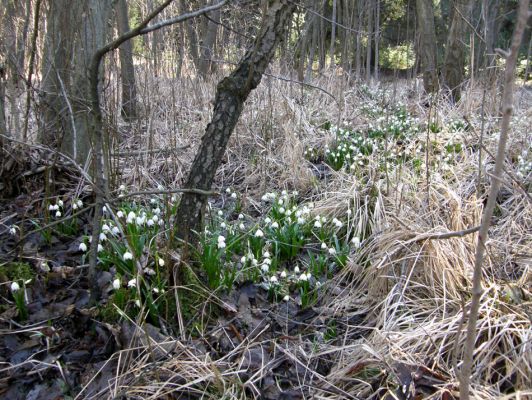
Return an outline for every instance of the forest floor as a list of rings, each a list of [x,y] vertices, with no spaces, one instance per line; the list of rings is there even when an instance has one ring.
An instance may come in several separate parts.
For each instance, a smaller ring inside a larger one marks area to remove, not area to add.
[[[464,310],[469,307],[477,230],[490,184],[498,138],[498,91],[471,87],[458,105],[451,106],[442,98],[434,98],[432,106],[406,81],[370,86],[351,83],[333,73],[312,83],[325,90],[297,86],[267,77],[248,102],[219,170],[198,254],[181,254],[174,238],[175,210],[179,196],[171,191],[181,186],[211,113],[214,83],[155,81],[143,94],[147,124],[125,125],[108,116],[121,140],[114,140],[111,163],[115,200],[108,204],[102,229],[98,283],[103,298],[98,306],[89,306],[88,254],[92,192],[89,180],[70,162],[43,147],[14,145],[3,150],[0,177],[0,397],[8,399],[206,398],[319,399],[456,399],[465,338]],[[517,89],[503,183],[488,240],[477,334],[472,393],[478,399],[532,399],[532,206],[532,150],[531,145],[532,91],[522,86]],[[170,285],[168,272],[177,266],[188,276],[189,287]],[[180,87],[180,97],[170,85]]]

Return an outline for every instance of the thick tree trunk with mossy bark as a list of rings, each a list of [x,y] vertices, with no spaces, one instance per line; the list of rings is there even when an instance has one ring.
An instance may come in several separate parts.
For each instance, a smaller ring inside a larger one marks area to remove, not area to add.
[[[258,86],[267,67],[273,57],[278,44],[282,39],[295,6],[289,0],[276,0],[270,2],[270,6],[263,18],[261,29],[252,48],[248,50],[236,69],[219,83],[217,87],[213,117],[207,128],[193,163],[187,180],[184,188],[210,190],[217,169],[221,161],[230,137],[235,127],[243,109],[244,103],[251,91]],[[205,196],[193,193],[184,193],[177,212],[176,220],[179,224],[178,233],[179,237],[192,244],[197,241],[197,236],[193,233],[200,230],[202,217],[206,200]]]

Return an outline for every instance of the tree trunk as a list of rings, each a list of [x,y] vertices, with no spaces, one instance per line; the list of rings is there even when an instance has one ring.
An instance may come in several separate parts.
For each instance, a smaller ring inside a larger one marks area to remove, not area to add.
[[[454,0],[454,8],[451,26],[449,31],[443,66],[443,77],[445,85],[451,92],[452,99],[456,102],[460,99],[461,91],[461,86],[464,80],[464,74],[466,55],[465,39],[471,7],[471,0]]]
[[[201,57],[199,65],[199,71],[200,75],[204,78],[212,71],[212,59],[214,52],[214,48],[218,31],[218,27],[220,22],[221,15],[221,11],[222,10],[218,9],[214,11],[208,16],[213,20],[208,20],[207,26],[205,32],[205,36],[202,44],[201,53]],[[211,4],[215,4],[216,0],[214,0],[209,3]]]
[[[423,76],[424,89],[428,93],[436,92],[438,88],[437,57],[436,38],[434,20],[433,0],[416,0],[416,6],[417,18],[419,41],[417,58],[420,60]]]
[[[371,77],[371,62],[372,52],[371,45],[372,41],[373,23],[372,25],[373,19],[372,15],[373,7],[373,0],[368,0],[366,4],[367,4],[367,36],[366,59],[366,81],[370,83]]]
[[[92,56],[99,47],[103,46],[108,30],[108,20],[111,2],[104,0],[81,0],[73,2],[69,0],[53,0],[49,4],[42,75],[44,96],[42,102],[45,126],[41,130],[40,138],[42,142],[60,149],[81,164],[86,162],[91,147],[89,119],[90,106],[87,102],[89,98],[89,81],[87,72]]]
[[[263,18],[261,29],[252,48],[248,50],[236,69],[218,84],[212,120],[208,125],[204,136],[193,163],[184,188],[210,190],[217,169],[221,161],[230,137],[236,125],[242,111],[244,103],[251,91],[258,86],[266,69],[274,55],[278,43],[283,37],[295,5],[287,0],[274,0],[267,13]],[[192,193],[184,193],[177,212],[176,219],[180,223],[178,235],[187,242],[196,242],[197,238],[193,236],[193,231],[200,232],[205,199],[203,195]]]
[[[6,137],[8,133],[6,124],[5,113],[5,68],[3,64],[0,64],[0,135],[5,135]],[[3,147],[3,138],[4,137],[0,136],[0,151]]]
[[[380,31],[380,2],[381,1],[377,0],[375,4],[375,36],[374,40],[375,44],[374,61],[374,79],[378,82],[379,76],[379,53]]]
[[[334,66],[335,64],[335,55],[336,33],[336,29],[337,7],[337,0],[333,0],[332,14],[331,21],[332,19],[331,33],[330,52],[329,50],[330,56],[330,66]]]
[[[131,41],[126,41],[119,47],[119,52],[121,75],[122,96],[121,109],[121,114],[126,121],[137,119],[136,86],[135,72],[132,55],[133,50]],[[126,0],[117,0],[116,5],[116,15],[119,36],[130,30],[128,8]]]
[[[198,72],[200,68],[200,57],[198,49],[198,39],[194,25],[193,20],[185,21],[185,30],[186,30],[189,53],[192,59],[194,66]],[[180,9],[182,13],[188,12],[189,8],[187,5],[187,0],[181,0]]]

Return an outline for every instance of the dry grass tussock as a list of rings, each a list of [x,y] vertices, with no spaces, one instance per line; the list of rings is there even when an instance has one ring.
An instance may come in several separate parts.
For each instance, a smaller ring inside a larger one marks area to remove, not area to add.
[[[478,182],[479,136],[482,90],[474,86],[454,108],[440,100],[434,110],[427,110],[405,83],[389,85],[379,101],[391,105],[401,99],[422,121],[429,117],[441,123],[443,131],[428,134],[432,149],[456,135],[464,147],[451,169],[437,161],[442,155],[429,149],[429,167],[423,162],[418,171],[408,164],[390,167],[385,176],[378,171],[376,158],[362,175],[320,170],[304,159],[303,152],[306,147],[322,148],[334,142],[334,135],[318,127],[326,122],[363,128],[373,121],[362,110],[372,93],[331,74],[312,82],[331,94],[266,77],[247,103],[216,180],[220,187],[230,186],[244,195],[244,206],[252,206],[265,191],[295,189],[316,206],[314,212],[332,218],[353,210],[347,229],[364,239],[360,251],[352,255],[348,266],[330,285],[321,310],[325,318],[345,321],[335,342],[317,345],[309,352],[309,343],[269,342],[269,349],[297,359],[302,366],[302,385],[310,385],[316,398],[327,399],[384,397],[386,393],[404,397],[408,391],[426,387],[425,398],[448,398],[448,394],[456,395],[465,334],[464,310],[468,309],[477,234],[439,238],[433,235],[463,230],[479,225],[493,159],[483,150],[482,177]],[[532,317],[531,288],[532,209],[526,185],[519,185],[506,174],[495,222],[490,232],[483,281],[484,292],[478,321],[472,396],[479,399],[503,398],[503,394],[513,390],[532,397]],[[160,398],[171,393],[187,393],[194,397],[238,399],[257,394],[262,372],[271,367],[265,357],[263,367],[243,380],[241,372],[246,369],[246,354],[260,339],[246,340],[219,361],[196,353],[183,342],[172,340],[173,357],[165,357],[158,343],[133,343],[131,348],[117,355],[118,365],[108,398],[123,394],[137,398]],[[122,158],[119,165],[130,185],[142,187],[159,183],[179,187],[211,113],[214,82],[201,83],[183,80],[159,83],[143,94],[150,122],[147,127],[137,127],[132,139],[121,143],[121,152],[150,148],[169,149],[191,144],[190,148],[171,154]],[[526,90],[518,93],[506,168],[515,178],[515,159],[530,142],[530,94]],[[497,121],[492,111],[497,109],[497,94],[487,93],[484,146],[493,152],[497,141]],[[311,368],[313,359],[330,356],[334,365],[326,377]],[[452,132],[445,128],[451,119],[461,119],[466,114],[474,129]],[[425,141],[425,133],[420,133],[419,141]],[[506,398],[519,398],[517,393]]]

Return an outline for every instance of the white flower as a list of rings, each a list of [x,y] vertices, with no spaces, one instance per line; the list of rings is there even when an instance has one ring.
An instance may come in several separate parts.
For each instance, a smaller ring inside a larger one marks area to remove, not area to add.
[[[81,208],[83,205],[83,203],[81,199],[78,199],[75,204],[76,204],[78,208]]]
[[[107,239],[107,237],[105,233],[103,232],[101,232],[99,236],[99,240],[102,241],[108,240]]]
[[[121,191],[125,191],[126,189],[125,184],[124,186],[123,184],[119,186],[119,190]]]
[[[146,221],[146,217],[143,215],[136,218],[136,224],[140,226],[144,224]]]
[[[359,248],[361,244],[360,239],[360,238],[356,236],[352,238],[351,242],[355,248]]]
[[[231,195],[231,198],[236,199],[237,197],[236,191],[235,193],[234,191]]]
[[[276,221],[272,223],[271,227],[275,229],[279,228],[279,225],[277,221]]]
[[[238,217],[239,221],[240,220],[244,219],[244,215],[243,214],[239,214]]]
[[[158,201],[157,200],[156,198],[152,198],[151,200],[150,198],[150,203],[153,204],[154,204]]]
[[[121,283],[120,279],[117,278],[113,280],[112,284],[114,289],[116,290],[120,289],[121,285]]]
[[[336,226],[337,228],[341,228],[343,225],[343,223],[339,220],[335,218],[334,217],[333,222]]]
[[[98,252],[102,252],[104,249],[104,247],[100,244],[98,244],[97,252],[98,250]]]
[[[252,264],[253,266],[257,266],[258,265],[258,261],[256,259],[252,259]]]
[[[300,281],[307,281],[308,279],[307,275],[304,273],[302,273],[299,278]]]
[[[263,231],[259,229],[255,232],[254,236],[257,237],[263,237],[264,235]]]
[[[133,257],[132,253],[128,252],[127,250],[123,255],[123,260],[125,261],[134,259],[133,258]]]
[[[145,268],[144,272],[148,275],[152,276],[156,274],[155,270],[154,270],[151,268]]]
[[[336,254],[336,250],[335,249],[331,247],[331,248],[328,249],[329,254],[334,255]]]
[[[326,243],[322,242],[321,247],[321,249],[327,249],[327,247]]]
[[[102,211],[105,215],[108,211],[107,207],[105,206],[103,206]]]
[[[112,233],[115,235],[116,235],[120,233],[120,229],[116,226],[115,225],[112,229]]]
[[[129,279],[127,286],[132,288],[135,287],[136,287],[137,283],[136,284],[136,279],[131,279],[130,281]]]
[[[241,261],[242,264],[245,264],[247,260],[246,256],[242,256],[240,261]]]
[[[300,272],[300,270],[298,266],[297,265],[294,269],[294,273],[296,273],[296,274]]]
[[[158,215],[154,215],[151,219],[152,219],[154,223],[156,223],[160,220],[159,219]]]
[[[284,270],[283,270],[280,275],[281,278],[286,278],[287,276],[287,272]]]
[[[159,292],[160,292],[158,288],[155,287],[152,289],[155,294],[159,294]]]
[[[226,228],[226,225],[223,221],[220,225],[221,228],[224,229]]]
[[[274,275],[270,277],[270,282],[275,284],[276,283],[278,282],[278,278]]]
[[[125,215],[124,214],[121,210],[119,210],[116,215],[117,215],[118,218],[121,218]]]
[[[263,254],[264,259],[265,258],[269,258],[270,256],[270,255],[269,251],[265,251]]]
[[[14,281],[13,281],[10,288],[13,293],[18,291],[19,289],[20,291],[20,287],[18,283]]]
[[[80,251],[84,252],[88,251],[86,250],[88,249],[86,244],[82,242],[81,244],[80,242],[79,249]]]
[[[140,308],[141,308],[141,305],[140,300],[136,299],[138,300],[134,300],[136,301],[134,302],[137,307]]]
[[[319,221],[315,221],[314,226],[316,228],[321,228],[322,226],[322,225]]]
[[[226,247],[226,243],[224,242],[218,242],[218,248],[221,249],[225,248]]]
[[[246,229],[245,228],[245,225],[242,223],[239,224],[239,229],[242,230]]]
[[[78,208],[78,205],[75,203],[72,204],[72,209],[75,210],[79,209]]]
[[[347,214],[349,217],[352,213],[351,209],[348,209],[346,213],[347,213]]]
[[[58,206],[54,205],[49,205],[49,211],[54,211],[58,209]]]
[[[262,264],[261,266],[261,270],[265,273],[267,273],[269,270],[269,265],[267,264]]]
[[[159,220],[158,223],[159,226],[163,226],[164,225],[164,221],[163,220]]]
[[[58,200],[58,203],[59,207],[63,207],[64,204],[62,200]]]
[[[102,232],[105,232],[106,233],[110,231],[110,229],[108,225],[107,224],[103,224],[102,227]]]
[[[217,239],[218,243],[223,242],[225,242],[225,237],[223,235],[219,235]]]
[[[261,199],[263,202],[267,202],[269,199],[267,195],[266,194],[262,196]]]
[[[11,226],[9,229],[10,236],[11,235],[16,235],[16,229],[17,227],[15,226]]]
[[[286,295],[283,297],[283,301],[288,302],[290,298],[289,295]]]
[[[267,265],[271,265],[272,262],[270,258],[265,258],[263,261],[263,263]]]
[[[58,218],[62,216],[62,213],[60,211],[56,211],[55,216]]]
[[[271,219],[268,217],[266,217],[264,221],[267,225],[268,224],[271,223]]]
[[[151,227],[156,223],[152,220],[154,219],[148,219],[147,224],[148,227]]]
[[[218,210],[217,214],[219,215],[217,216],[223,216],[223,214],[222,210]]]
[[[226,193],[230,194],[231,193],[231,189],[230,188],[226,188],[225,192],[226,190]]]
[[[163,258],[159,258],[158,261],[159,266],[162,267],[165,265],[165,262]]]
[[[297,219],[298,224],[302,225],[305,224],[306,220],[304,218],[300,217]]]
[[[160,208],[156,207],[158,208],[156,208],[153,210],[154,214],[158,216],[158,214],[159,216],[161,212]]]
[[[136,218],[136,214],[132,211],[131,210],[128,214],[127,219],[127,223],[131,224]]]
[[[281,207],[279,210],[280,214],[285,214],[285,208]]]

